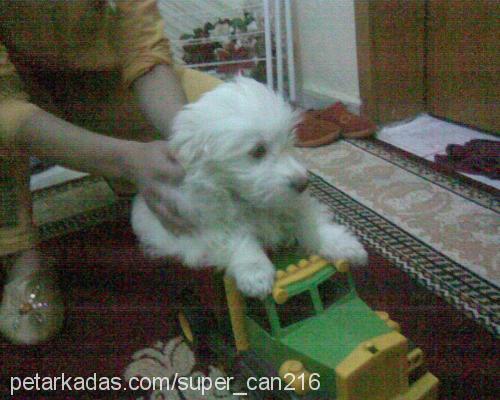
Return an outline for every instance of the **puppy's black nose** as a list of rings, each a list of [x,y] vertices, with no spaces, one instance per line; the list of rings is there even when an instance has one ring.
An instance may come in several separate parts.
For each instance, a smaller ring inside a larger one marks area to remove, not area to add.
[[[299,193],[301,193],[305,191],[308,186],[309,182],[308,177],[300,177],[302,178],[297,178],[291,181],[291,186],[293,189]]]

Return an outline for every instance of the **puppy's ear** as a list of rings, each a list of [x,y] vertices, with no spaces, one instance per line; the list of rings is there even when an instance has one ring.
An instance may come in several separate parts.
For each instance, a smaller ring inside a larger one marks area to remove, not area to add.
[[[202,122],[205,119],[193,105],[187,105],[177,114],[173,121],[172,130],[173,132],[169,142],[174,151],[177,153],[179,158],[184,165],[190,165],[197,161],[205,158],[208,152],[207,135],[206,130]]]

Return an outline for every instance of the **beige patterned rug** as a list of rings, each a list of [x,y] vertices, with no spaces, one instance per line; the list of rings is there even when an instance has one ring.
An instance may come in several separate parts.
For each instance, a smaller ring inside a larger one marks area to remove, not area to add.
[[[411,161],[401,159],[376,142],[360,141],[340,141],[332,145],[312,150],[302,150],[301,154],[311,170],[354,199],[456,262],[485,279],[498,285],[500,281],[499,261],[500,227],[498,196],[474,188],[460,182],[458,176],[454,178],[435,173],[421,165],[411,165]]]
[[[214,383],[218,381],[223,383],[225,376],[221,370],[213,366],[208,366],[208,374],[196,368],[196,361],[195,356],[187,344],[179,337],[175,337],[166,343],[158,342],[152,347],[141,349],[132,355],[133,360],[124,371],[123,376],[126,380],[136,377],[148,378],[152,381],[159,376],[165,378],[164,382],[173,384],[152,390],[145,396],[136,398],[138,400],[191,400],[214,399],[224,400],[237,398],[223,384],[218,387]],[[187,385],[177,385],[173,383],[181,377],[191,384]]]
[[[497,190],[475,183],[457,174],[442,173],[434,168],[433,164],[407,154],[376,140],[343,140],[326,147],[299,150],[311,171],[312,192],[330,206],[338,222],[350,226],[372,250],[392,261],[396,266],[433,293],[438,295],[492,332],[500,334],[499,248],[500,236],[499,199]]]

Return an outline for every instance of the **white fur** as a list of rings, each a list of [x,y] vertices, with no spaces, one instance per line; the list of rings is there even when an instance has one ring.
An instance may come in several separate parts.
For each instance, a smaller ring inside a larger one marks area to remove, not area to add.
[[[325,208],[306,192],[300,193],[291,187],[291,182],[307,178],[307,171],[293,155],[294,128],[301,117],[282,98],[262,84],[247,78],[239,77],[234,82],[224,83],[204,95],[195,103],[186,106],[175,118],[170,145],[187,172],[179,191],[184,195],[183,212],[196,222],[196,230],[189,235],[177,235],[166,230],[150,210],[140,195],[135,198],[132,213],[132,227],[149,255],[157,257],[172,256],[180,257],[187,266],[194,268],[212,265],[225,269],[227,274],[234,277],[240,290],[246,295],[262,297],[271,292],[275,271],[264,250],[297,240],[307,250],[333,260],[343,258],[358,264],[366,263],[367,255],[361,244],[345,227],[333,224]],[[252,157],[251,151],[260,143],[266,144],[267,154],[261,158]]]

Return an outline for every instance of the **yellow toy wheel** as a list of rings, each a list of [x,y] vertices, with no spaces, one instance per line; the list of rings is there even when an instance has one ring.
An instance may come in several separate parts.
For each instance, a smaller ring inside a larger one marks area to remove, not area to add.
[[[192,329],[190,324],[186,316],[182,310],[178,314],[178,321],[183,335],[187,342],[192,345],[194,342],[194,337]]]
[[[210,336],[213,332],[216,324],[214,315],[205,308],[197,298],[188,295],[188,297],[183,301],[177,316],[178,326],[185,340],[195,353],[205,347]]]

